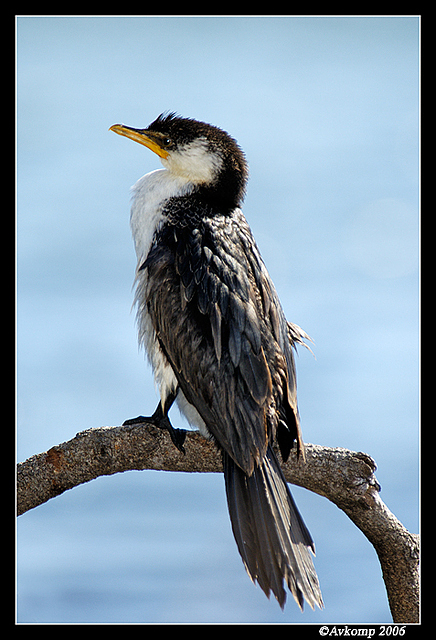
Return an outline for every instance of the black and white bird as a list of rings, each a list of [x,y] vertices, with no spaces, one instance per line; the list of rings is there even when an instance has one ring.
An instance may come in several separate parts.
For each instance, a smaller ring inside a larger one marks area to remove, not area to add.
[[[183,450],[183,445],[168,419],[168,411],[175,400],[188,422],[205,436],[213,439],[222,453],[227,499],[234,537],[249,576],[258,583],[269,598],[271,590],[283,609],[286,599],[286,583],[301,609],[305,599],[312,608],[324,606],[311,555],[315,546],[293,499],[272,446],[273,440],[277,440],[282,458],[286,460],[295,441],[298,454],[304,458],[296,394],[296,376],[292,348],[308,337],[298,326],[287,322],[275,289],[241,208],[248,175],[247,165],[243,152],[232,137],[217,127],[170,113],[161,115],[145,129],[136,129],[118,124],[109,129],[144,145],[159,155],[164,168],[148,173],[134,185],[131,224],[137,257],[136,297],[139,338],[151,363],[162,398],[151,420],[168,428],[176,445]],[[141,416],[128,422],[144,420]]]

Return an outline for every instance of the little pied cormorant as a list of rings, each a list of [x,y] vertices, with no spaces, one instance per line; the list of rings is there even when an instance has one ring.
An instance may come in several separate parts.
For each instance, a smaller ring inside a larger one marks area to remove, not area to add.
[[[139,339],[149,357],[160,392],[161,401],[151,419],[155,424],[168,428],[175,444],[183,451],[183,431],[172,429],[167,413],[175,400],[190,424],[198,428],[205,437],[212,437],[222,452],[226,491],[232,527],[239,551],[251,580],[257,581],[268,598],[272,590],[282,609],[286,601],[285,582],[301,608],[305,599],[311,607],[323,605],[320,588],[309,550],[314,551],[314,543],[294,502],[271,444],[276,438],[284,461],[296,440],[298,453],[304,458],[296,395],[296,377],[292,347],[309,337],[296,325],[287,322],[275,289],[241,209],[248,173],[244,154],[234,139],[217,127],[170,113],[161,115],[146,129],[137,129],[117,124],[109,129],[144,145],[159,155],[164,168],[147,174],[134,185],[131,224],[137,257],[136,296]],[[140,416],[125,423],[151,420]]]

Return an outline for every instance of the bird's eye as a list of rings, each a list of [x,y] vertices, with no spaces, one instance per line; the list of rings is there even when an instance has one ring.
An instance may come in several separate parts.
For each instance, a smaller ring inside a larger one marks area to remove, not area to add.
[[[166,147],[170,145],[171,143],[171,142],[170,138],[166,138],[168,137],[162,139],[162,146]]]

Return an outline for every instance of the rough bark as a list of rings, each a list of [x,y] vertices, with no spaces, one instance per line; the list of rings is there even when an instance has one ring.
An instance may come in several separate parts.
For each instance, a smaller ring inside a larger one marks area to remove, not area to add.
[[[379,557],[394,623],[419,623],[419,537],[409,532],[390,511],[379,496],[380,488],[374,474],[377,465],[369,455],[345,449],[306,444],[306,462],[298,461],[294,451],[283,468],[287,481],[305,488],[327,498],[342,509],[373,545]],[[78,485],[100,476],[131,470],[147,469],[190,472],[222,472],[221,456],[214,444],[206,440],[195,432],[187,432],[184,444],[186,455],[181,454],[172,443],[167,432],[148,424],[116,427],[93,428],[79,433],[71,440],[53,447],[48,451],[31,457],[17,466],[17,511],[19,515]]]

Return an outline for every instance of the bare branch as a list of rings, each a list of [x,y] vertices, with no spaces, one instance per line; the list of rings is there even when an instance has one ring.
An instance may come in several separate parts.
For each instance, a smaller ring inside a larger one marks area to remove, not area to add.
[[[375,477],[376,464],[369,455],[340,448],[329,448],[316,445],[306,445],[306,464],[299,466],[295,458],[290,458],[283,467],[287,480],[325,497],[342,509],[373,545],[377,553],[382,569],[392,615],[395,622],[419,622],[419,536],[408,531],[381,500],[379,493],[380,487]]]
[[[186,455],[182,455],[172,443],[167,432],[149,424],[128,426],[96,428],[80,432],[71,440],[54,447],[48,451],[31,457],[17,466],[17,511],[19,515],[76,486],[103,475],[109,475],[129,470],[142,470],[147,469],[192,472],[222,472],[221,455],[214,444],[206,440],[196,432],[187,432],[185,443]],[[377,465],[370,456],[345,449],[306,444],[306,463],[298,461],[294,451],[283,468],[287,481],[305,488],[327,498],[343,510],[374,546],[380,561],[394,622],[419,622],[419,536],[409,533],[378,496],[380,488],[374,474]]]

